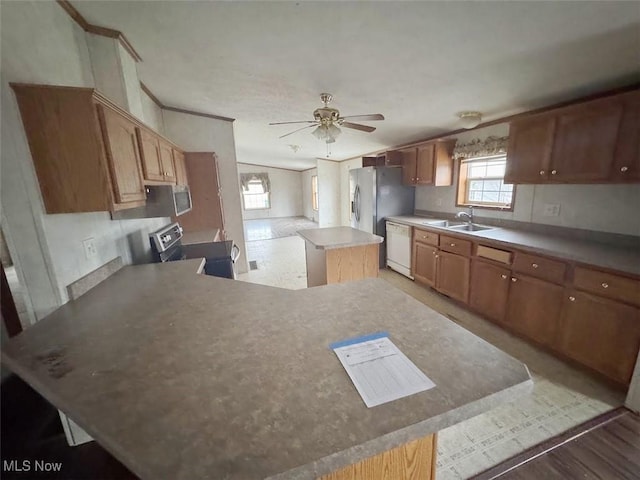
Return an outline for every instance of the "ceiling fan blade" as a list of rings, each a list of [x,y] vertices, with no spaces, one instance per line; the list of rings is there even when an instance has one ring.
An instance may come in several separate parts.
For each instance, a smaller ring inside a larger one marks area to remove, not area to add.
[[[288,133],[281,136],[278,138],[283,138],[300,131],[307,128],[315,126],[315,122],[314,121],[314,125],[307,125],[305,126]]]
[[[364,125],[348,122],[344,122],[340,125],[343,127],[350,128],[363,131],[366,132],[372,132],[376,130],[376,129],[377,128]]]
[[[352,119],[362,121],[374,121],[383,120],[386,118],[381,114],[369,114],[367,115],[359,115],[342,117],[340,118],[348,119]]]
[[[299,121],[287,122],[283,122],[269,123],[269,125],[280,125],[287,124],[306,123],[317,123],[315,120],[313,121]]]

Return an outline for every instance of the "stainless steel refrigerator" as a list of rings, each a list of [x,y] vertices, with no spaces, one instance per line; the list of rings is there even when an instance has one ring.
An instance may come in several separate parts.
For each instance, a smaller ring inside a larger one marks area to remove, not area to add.
[[[353,227],[367,232],[386,237],[386,217],[401,215],[412,215],[414,211],[415,193],[415,187],[402,185],[402,169],[398,167],[366,167],[350,171],[351,225]],[[386,256],[386,242],[381,245],[380,252],[380,267],[384,269]]]

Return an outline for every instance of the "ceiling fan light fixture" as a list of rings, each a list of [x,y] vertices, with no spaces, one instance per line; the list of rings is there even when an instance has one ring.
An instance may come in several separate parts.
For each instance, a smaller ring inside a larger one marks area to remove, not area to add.
[[[312,133],[317,139],[323,141],[327,143],[333,143],[336,141],[336,137],[341,134],[341,130],[332,124],[327,125],[321,125],[316,128]]]
[[[475,128],[481,123],[482,117],[481,112],[473,111],[466,111],[458,114],[462,128],[469,129]]]

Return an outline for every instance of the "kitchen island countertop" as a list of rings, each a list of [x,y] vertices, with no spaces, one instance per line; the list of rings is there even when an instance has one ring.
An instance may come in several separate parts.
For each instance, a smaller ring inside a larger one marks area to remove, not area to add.
[[[427,435],[474,416],[530,392],[533,385],[525,365],[383,281],[372,279],[294,291],[195,274],[203,260],[184,261],[125,267],[81,297],[65,305],[3,345],[1,360],[96,439],[99,443],[142,479],[311,479]],[[392,341],[435,382],[436,388],[372,408],[366,408],[334,353],[327,347],[331,342],[378,331],[387,331]]]
[[[382,243],[385,238],[350,227],[333,227],[298,230],[298,235],[315,246],[315,248],[329,250],[327,249],[346,248],[356,246]]]

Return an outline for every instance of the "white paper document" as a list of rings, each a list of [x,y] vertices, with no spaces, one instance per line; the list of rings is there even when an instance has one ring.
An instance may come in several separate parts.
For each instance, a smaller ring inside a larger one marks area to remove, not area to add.
[[[391,341],[385,333],[380,333],[336,343],[331,346],[365,403],[369,408],[433,388],[435,384],[407,357]]]

